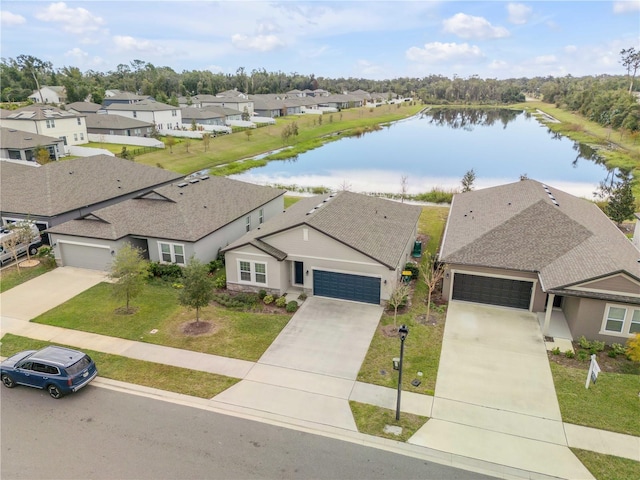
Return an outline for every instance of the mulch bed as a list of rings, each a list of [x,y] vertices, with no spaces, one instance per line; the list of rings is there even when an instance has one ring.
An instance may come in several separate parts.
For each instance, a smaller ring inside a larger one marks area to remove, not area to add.
[[[200,320],[202,321],[192,321],[186,322],[180,325],[180,331],[184,334],[189,336],[193,336],[212,335],[217,331],[217,327],[213,323]]]
[[[128,310],[126,306],[124,307],[120,307],[115,309],[115,311],[114,311],[116,315],[132,315],[136,313],[139,309],[139,307],[129,307]]]
[[[631,373],[640,374],[640,362],[633,362],[629,360],[623,355],[619,355],[615,358],[609,357],[607,353],[611,350],[607,347],[601,352],[596,353],[596,359],[601,371],[609,373],[623,373],[627,374]],[[577,356],[573,358],[567,358],[562,351],[559,355],[548,352],[549,361],[571,368],[584,369],[589,369],[590,356],[585,360],[579,359],[577,355],[581,348],[577,342],[573,342],[573,346]]]

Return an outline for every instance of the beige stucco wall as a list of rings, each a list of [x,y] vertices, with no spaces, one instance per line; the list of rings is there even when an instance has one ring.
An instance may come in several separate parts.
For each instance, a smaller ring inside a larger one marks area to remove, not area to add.
[[[616,294],[625,293],[640,298],[640,282],[634,280],[623,274],[616,275],[591,282],[582,284],[574,288],[578,290],[593,291],[608,291]]]
[[[625,335],[600,334],[606,309],[608,304],[637,308],[638,306],[627,305],[620,302],[608,302],[600,300],[585,298],[565,296],[562,309],[574,339],[583,336],[589,340],[596,340],[603,341],[608,344],[617,343],[624,344],[629,337]]]

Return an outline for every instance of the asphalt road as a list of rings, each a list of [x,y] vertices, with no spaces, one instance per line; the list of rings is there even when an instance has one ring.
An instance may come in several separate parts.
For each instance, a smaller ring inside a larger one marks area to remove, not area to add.
[[[0,476],[3,480],[18,479],[254,479],[461,479],[481,479],[489,477],[342,441],[147,398],[114,391],[91,385],[77,393],[54,401],[45,392],[25,387],[18,387],[10,390],[0,386],[0,451],[1,459]]]

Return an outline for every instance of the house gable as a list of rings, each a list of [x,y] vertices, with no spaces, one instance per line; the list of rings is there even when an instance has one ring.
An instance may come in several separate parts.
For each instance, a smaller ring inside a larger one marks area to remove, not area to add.
[[[576,290],[574,291],[587,292],[601,294],[606,294],[623,295],[640,298],[640,280],[632,277],[624,272],[620,272],[608,276],[565,287],[565,290],[569,291]]]

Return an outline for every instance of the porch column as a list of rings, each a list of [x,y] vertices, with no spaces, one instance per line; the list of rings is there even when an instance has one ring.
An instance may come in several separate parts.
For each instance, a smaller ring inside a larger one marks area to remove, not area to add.
[[[543,335],[548,335],[548,331],[549,329],[555,295],[555,294],[550,293],[548,297],[545,313],[545,318],[543,330]]]

